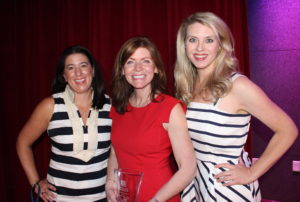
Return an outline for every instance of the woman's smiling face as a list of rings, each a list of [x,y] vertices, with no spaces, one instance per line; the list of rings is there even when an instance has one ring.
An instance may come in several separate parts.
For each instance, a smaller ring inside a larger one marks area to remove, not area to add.
[[[134,87],[136,89],[145,89],[151,91],[151,83],[153,79],[154,75],[157,71],[157,69],[153,61],[149,51],[147,48],[146,48],[141,47],[136,49],[134,53],[128,58],[124,65],[123,69],[123,73],[128,83]]]
[[[93,69],[87,57],[83,54],[79,53],[74,53],[76,54],[72,54],[67,57],[66,56],[65,63],[64,73],[63,75],[65,79],[71,88],[74,92],[80,94],[80,93],[84,93],[90,90],[93,76]]]
[[[185,43],[186,51],[188,57],[194,66],[198,69],[202,69],[207,68],[214,67],[214,63],[219,51],[220,47],[218,39],[216,35],[211,28],[207,26],[200,23],[194,23],[190,25],[189,25],[187,29],[187,34]]]

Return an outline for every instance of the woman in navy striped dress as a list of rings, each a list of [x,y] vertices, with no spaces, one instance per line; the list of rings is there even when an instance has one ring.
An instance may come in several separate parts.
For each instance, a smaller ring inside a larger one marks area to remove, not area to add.
[[[90,51],[81,46],[72,46],[63,51],[58,64],[52,87],[53,95],[40,102],[23,128],[20,133],[17,142],[17,149],[20,160],[30,183],[37,193],[37,187],[40,187],[41,193],[40,197],[45,201],[74,201],[79,202],[106,201],[105,187],[107,163],[110,147],[110,138],[111,120],[109,117],[109,113],[111,105],[109,97],[104,94],[104,84],[96,62]],[[35,165],[31,146],[43,133],[46,129],[52,145],[50,163],[46,180],[40,177]]]
[[[187,117],[189,130],[196,154],[198,171],[196,177],[188,187],[182,192],[182,201],[261,201],[260,192],[257,179],[267,171],[287,150],[291,146],[298,134],[297,128],[289,116],[276,105],[264,94],[262,90],[246,77],[237,73],[237,60],[234,55],[233,37],[227,25],[218,17],[214,14],[209,12],[191,14],[183,23],[178,31],[177,42],[177,60],[174,72],[175,76],[177,97],[187,104]],[[251,165],[244,148],[249,129],[251,115],[256,117],[274,131],[274,135],[264,152],[255,164]]]

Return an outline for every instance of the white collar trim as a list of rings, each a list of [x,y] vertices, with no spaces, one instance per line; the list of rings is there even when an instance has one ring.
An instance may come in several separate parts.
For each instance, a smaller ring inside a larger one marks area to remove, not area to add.
[[[91,111],[90,116],[89,116],[87,121],[88,137],[88,146],[87,150],[84,150],[84,140],[83,127],[83,123],[82,119],[80,119],[77,113],[78,110],[75,104],[74,99],[74,94],[68,84],[63,94],[63,96],[67,110],[68,115],[71,122],[72,127],[73,131],[73,152],[72,156],[81,160],[87,162],[92,158],[93,158],[96,152],[98,145],[98,130],[97,126],[98,116],[98,110],[91,108],[90,111]]]

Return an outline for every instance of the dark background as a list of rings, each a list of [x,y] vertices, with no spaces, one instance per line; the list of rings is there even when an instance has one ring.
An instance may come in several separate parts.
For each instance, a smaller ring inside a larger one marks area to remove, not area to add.
[[[236,42],[236,52],[242,71],[262,87],[272,99],[289,113],[299,126],[299,65],[295,56],[300,56],[299,49],[299,31],[299,21],[288,16],[299,17],[300,2],[289,0],[274,1],[244,0],[72,0],[5,0],[0,2],[1,14],[0,20],[1,26],[0,37],[2,46],[0,54],[1,61],[0,84],[1,95],[0,150],[0,201],[6,202],[17,201],[29,201],[30,186],[16,154],[15,143],[18,133],[29,117],[35,106],[45,97],[50,95],[50,85],[56,66],[57,60],[63,49],[70,45],[79,44],[83,45],[90,49],[100,65],[103,72],[108,93],[110,92],[112,68],[116,54],[120,47],[128,38],[138,35],[145,35],[150,37],[156,44],[162,56],[167,74],[169,91],[173,93],[173,71],[175,59],[175,44],[177,31],[183,19],[194,12],[201,11],[209,11],[214,12],[222,18],[228,24],[232,31]],[[284,158],[260,180],[263,198],[274,199],[284,201],[299,201],[299,194],[295,191],[299,184],[299,175],[293,175],[291,171],[291,160],[300,159],[299,140]],[[248,138],[247,149],[255,157],[259,157],[272,133],[258,122],[254,120],[252,129],[254,138]],[[46,133],[33,145],[37,164],[41,176],[45,177],[49,162],[50,146]],[[281,24],[291,26],[273,26],[281,23],[282,19],[287,20]],[[278,41],[287,46],[278,47]],[[285,44],[288,38],[291,44]],[[249,52],[251,60],[251,69],[249,58]]]

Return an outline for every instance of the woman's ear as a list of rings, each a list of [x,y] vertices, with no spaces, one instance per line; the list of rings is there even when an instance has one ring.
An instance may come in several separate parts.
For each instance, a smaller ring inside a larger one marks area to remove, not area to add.
[[[68,83],[67,80],[66,75],[65,77],[65,73],[63,73],[62,76],[64,79],[66,83]]]

